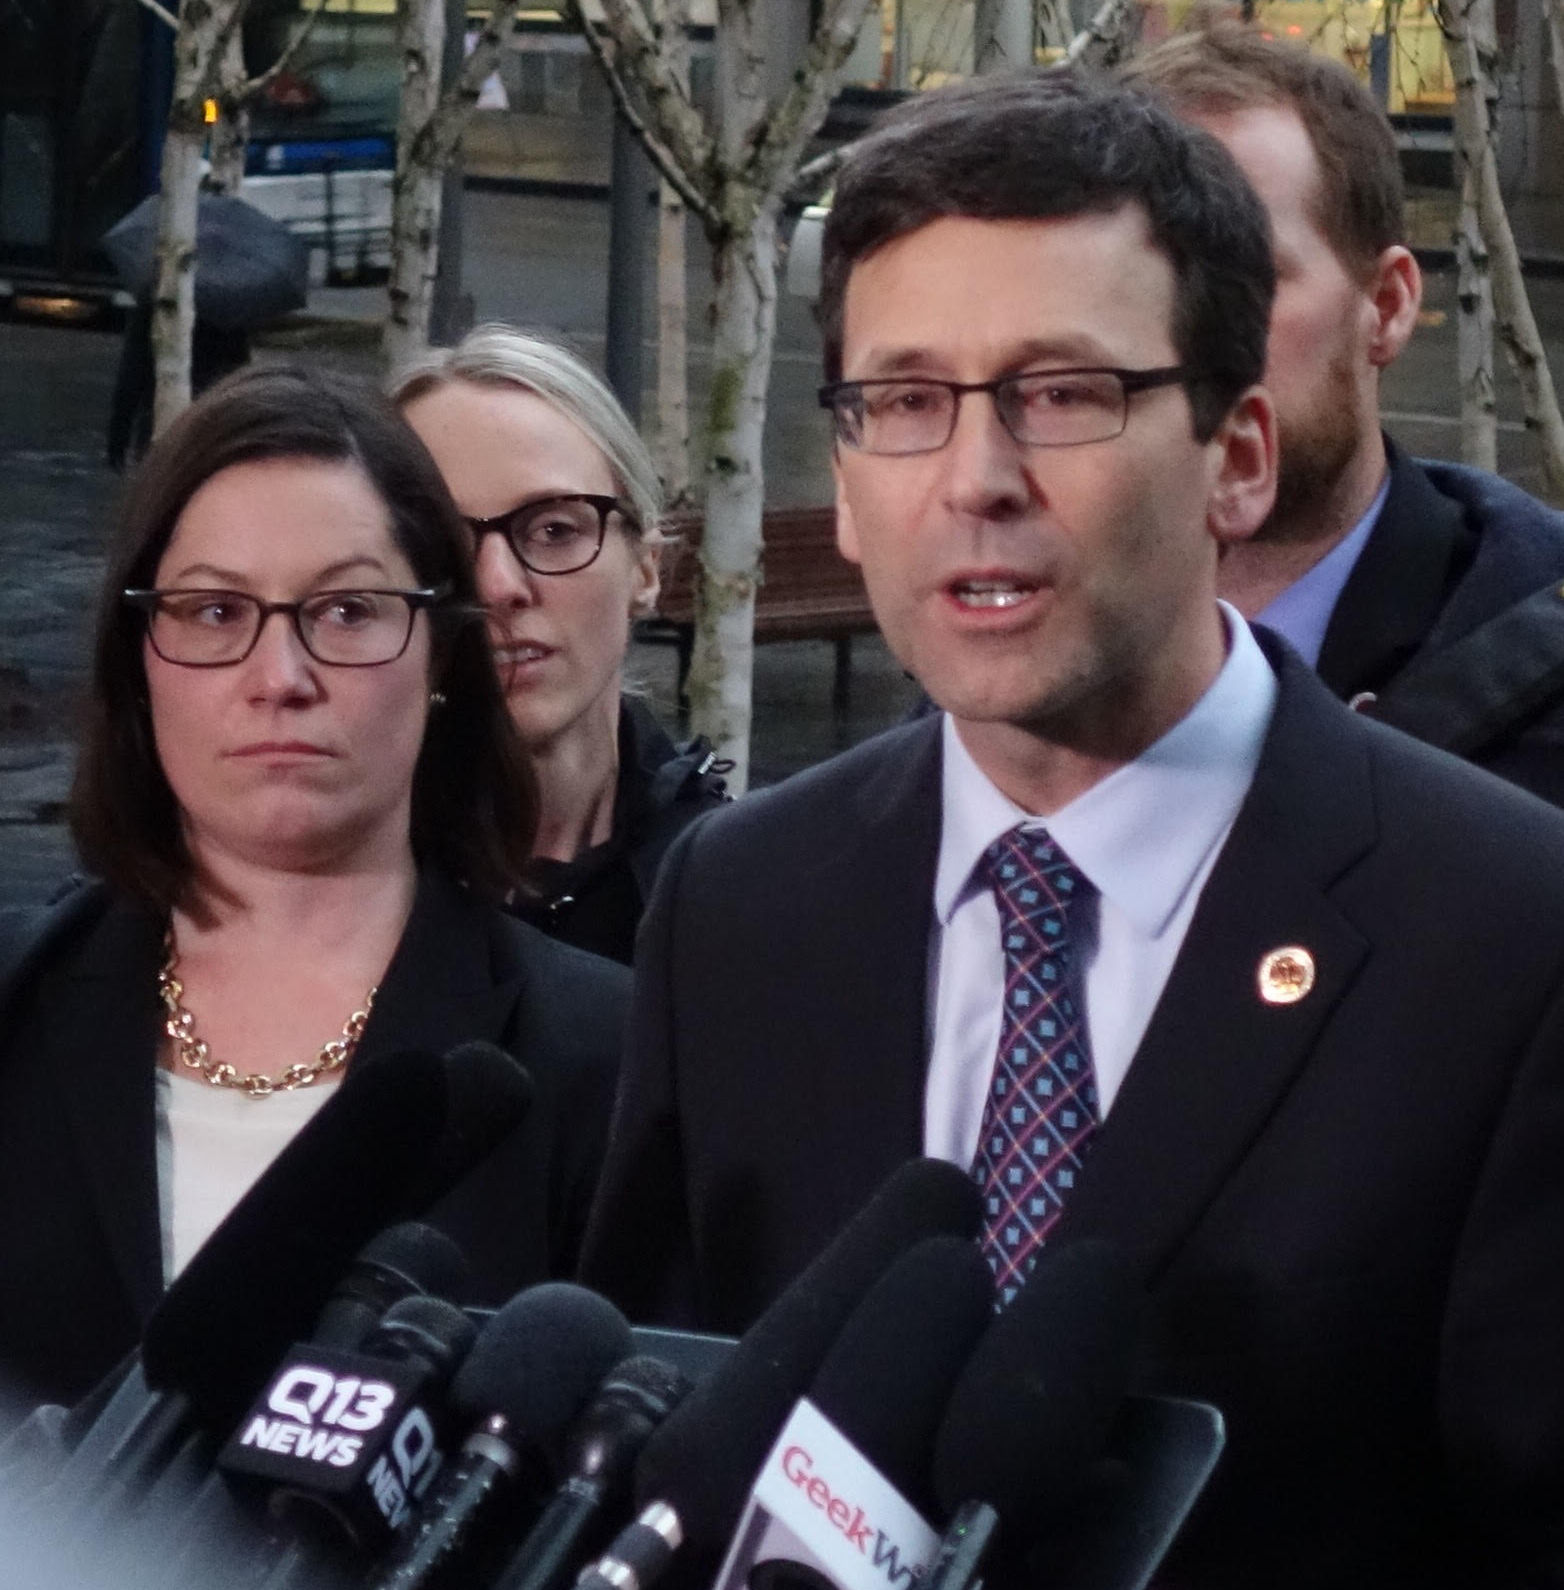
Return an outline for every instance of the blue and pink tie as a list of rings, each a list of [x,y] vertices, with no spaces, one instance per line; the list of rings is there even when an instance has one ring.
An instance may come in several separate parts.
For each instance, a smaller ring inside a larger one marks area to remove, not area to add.
[[[998,903],[1005,960],[1005,983],[998,1050],[972,1173],[986,1201],[982,1248],[995,1274],[999,1307],[1008,1304],[1019,1292],[1076,1181],[1098,1123],[1098,1103],[1076,963],[1087,908],[1094,890],[1044,830],[1016,827],[1003,835],[986,850],[980,867]]]

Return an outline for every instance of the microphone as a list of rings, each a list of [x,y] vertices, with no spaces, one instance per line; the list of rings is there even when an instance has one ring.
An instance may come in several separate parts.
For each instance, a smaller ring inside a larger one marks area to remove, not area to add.
[[[855,1308],[891,1265],[918,1242],[935,1235],[974,1238],[982,1221],[981,1195],[965,1172],[944,1161],[921,1159],[902,1165],[805,1271],[769,1306],[712,1376],[697,1386],[649,1440],[636,1468],[637,1521],[619,1536],[584,1580],[622,1590],[626,1573],[645,1587],[663,1571],[669,1554],[684,1547],[713,1568],[744,1507],[750,1484],[795,1402],[807,1390]]]
[[[506,1494],[517,1491],[529,1496],[546,1482],[548,1467],[570,1422],[615,1363],[634,1349],[629,1327],[612,1304],[585,1289],[565,1283],[546,1283],[518,1294],[489,1321],[452,1384],[451,1403],[475,1424],[454,1463],[443,1473],[421,1509],[417,1522],[376,1582],[380,1590],[418,1590],[484,1550],[483,1533]],[[486,1575],[472,1573],[475,1584]]]
[[[994,1288],[991,1269],[973,1242],[953,1237],[934,1237],[911,1249],[882,1277],[855,1312],[825,1360],[808,1398],[919,1513],[932,1517],[936,1508],[931,1469],[935,1441],[957,1380],[993,1318]]]
[[[239,1419],[289,1345],[308,1336],[312,1321],[353,1255],[390,1220],[416,1214],[461,1176],[464,1154],[483,1153],[521,1118],[531,1101],[531,1078],[508,1057],[480,1072],[462,1052],[450,1061],[414,1052],[374,1059],[350,1071],[336,1093],[284,1149],[188,1265],[150,1318],[141,1349],[146,1378],[152,1388],[183,1394],[197,1423],[225,1431]],[[225,1344],[221,1354],[210,1351],[213,1340]]]
[[[292,1523],[309,1541],[330,1538],[365,1549],[382,1549],[428,1487],[443,1463],[441,1394],[477,1337],[477,1329],[458,1306],[439,1298],[413,1296],[398,1300],[355,1352],[311,1342],[291,1349],[216,1460],[222,1474],[267,1479],[276,1485],[269,1504],[272,1516]]]
[[[405,1297],[428,1295],[457,1302],[467,1297],[471,1277],[464,1254],[446,1234],[421,1222],[408,1221],[383,1229],[359,1251],[317,1318],[309,1339],[318,1346],[357,1348],[382,1321],[388,1309]]]
[[[443,1057],[446,1079],[446,1108],[443,1130],[421,1178],[409,1186],[405,1208],[408,1214],[421,1214],[432,1207],[490,1155],[527,1115],[536,1094],[531,1075],[515,1056],[491,1042],[476,1039],[454,1047]]]
[[[922,1590],[969,1590],[1001,1524],[1006,1530],[1006,1551],[1036,1531],[1043,1502],[1077,1491],[1104,1447],[1128,1381],[1139,1334],[1141,1297],[1126,1257],[1111,1243],[1093,1238],[1044,1254],[1017,1297],[989,1328],[957,1382],[934,1446],[934,1489],[952,1520]]]
[[[424,1172],[441,1138],[446,1120],[445,1070],[435,1056],[410,1051],[352,1068],[336,1092],[287,1145],[191,1260],[150,1317],[142,1346],[142,1363],[151,1388],[185,1396],[196,1422],[225,1430],[239,1418],[290,1344],[306,1337],[314,1318],[352,1257],[392,1217],[403,1212],[406,1183]]]
[[[911,1249],[870,1289],[831,1349],[805,1400],[795,1407],[751,1486],[749,1507],[738,1524],[716,1590],[810,1590],[867,1590],[917,1579],[938,1541],[927,1520],[932,1500],[930,1465],[935,1438],[956,1380],[993,1316],[994,1279],[976,1244],[960,1238],[936,1236]]]
[[[604,1513],[628,1487],[635,1461],[651,1434],[688,1392],[691,1383],[680,1371],[651,1356],[636,1356],[621,1363],[603,1384],[593,1401],[572,1427],[565,1441],[563,1469],[566,1477],[525,1542],[495,1584],[494,1590],[563,1590]]]

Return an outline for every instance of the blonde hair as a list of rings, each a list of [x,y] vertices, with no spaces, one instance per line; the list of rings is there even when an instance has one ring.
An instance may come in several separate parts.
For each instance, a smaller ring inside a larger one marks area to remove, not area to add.
[[[617,399],[602,380],[573,351],[548,336],[497,322],[474,327],[453,349],[433,349],[394,375],[388,393],[400,407],[454,379],[485,386],[515,385],[552,404],[583,431],[603,455],[634,514],[636,531],[657,537],[664,506],[662,486],[650,453]]]

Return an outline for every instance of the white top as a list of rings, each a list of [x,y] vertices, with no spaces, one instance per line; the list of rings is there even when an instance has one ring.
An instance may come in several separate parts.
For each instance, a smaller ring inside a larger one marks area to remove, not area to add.
[[[990,888],[973,872],[989,844],[1015,825],[1047,830],[1099,894],[1096,913],[1083,911],[1077,965],[1084,973],[1084,1007],[1101,1111],[1109,1111],[1161,995],[1205,883],[1253,779],[1276,699],[1276,678],[1241,615],[1224,603],[1230,652],[1216,680],[1185,717],[1133,762],[1118,769],[1045,820],[1031,817],[999,791],[972,759],[948,715],[943,724],[942,829],[934,887],[929,979],[931,1049],[925,1092],[924,1152],[966,1167],[973,1159],[999,1037],[1004,968],[998,908]]]
[[[235,1089],[215,1087],[195,1076],[172,1073],[160,1067],[157,1072],[158,1180],[165,1285],[171,1284],[193,1255],[292,1138],[318,1110],[336,1087],[335,1083],[274,1094],[264,1099],[251,1099]]]

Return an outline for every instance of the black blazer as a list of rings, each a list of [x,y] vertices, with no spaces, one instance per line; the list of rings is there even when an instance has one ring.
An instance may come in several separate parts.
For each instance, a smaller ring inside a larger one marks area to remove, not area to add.
[[[1131,1253],[1153,1302],[1143,1386],[1213,1400],[1229,1419],[1229,1450],[1173,1565],[1171,1582],[1201,1587],[1510,1585],[1564,1582],[1564,818],[1526,794],[1343,709],[1289,651],[1273,646],[1281,694],[1254,783],[1207,884],[1159,1006],[1052,1242],[1107,1235]],[[922,1140],[927,952],[939,824],[939,728],[935,719],[906,726],[699,825],[671,850],[642,936],[629,1056],[582,1273],[638,1316],[741,1329]],[[1290,1007],[1263,1003],[1255,974],[1267,951],[1304,946],[1318,966],[1314,991]]]
[[[26,1399],[72,1403],[114,1365],[136,1341],[162,1290],[154,1089],[161,928],[149,915],[92,884],[77,890],[10,943],[0,1001],[0,1371]],[[354,1066],[413,1047],[439,1052],[474,1038],[496,1042],[523,1060],[537,1092],[528,1117],[431,1215],[468,1254],[483,1303],[499,1303],[521,1285],[572,1270],[601,1155],[629,992],[625,971],[544,937],[434,874],[423,875],[408,925],[383,981]]]

